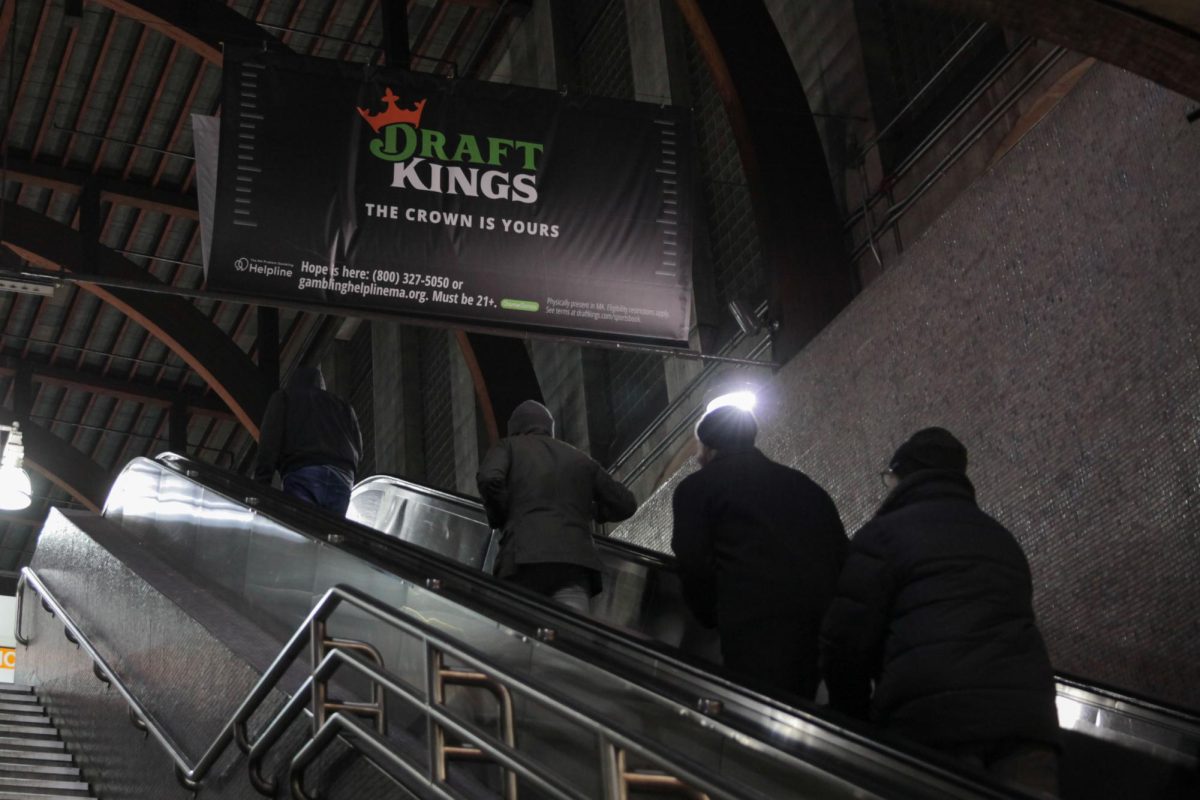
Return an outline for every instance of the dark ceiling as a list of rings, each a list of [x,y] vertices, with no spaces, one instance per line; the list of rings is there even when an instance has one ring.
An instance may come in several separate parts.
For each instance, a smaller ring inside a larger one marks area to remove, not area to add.
[[[150,0],[3,0],[0,12],[0,88],[4,93],[4,199],[19,206],[0,217],[0,239],[33,238],[35,247],[0,248],[0,270],[22,269],[36,247],[91,229],[99,242],[163,284],[193,291],[202,285],[190,114],[219,114],[220,54],[196,43],[226,41],[232,34],[222,21],[229,9],[243,17],[240,28],[276,38],[291,49],[323,58],[382,64],[382,5],[407,10],[412,69],[443,74],[486,74],[517,25],[522,4],[485,0],[231,0],[211,14],[219,0],[188,0],[187,4]],[[206,380],[140,315],[88,284],[67,282],[51,298],[0,290],[0,422],[28,403],[30,425],[41,429],[25,439],[34,482],[34,505],[24,512],[0,513],[0,575],[10,574],[28,561],[36,534],[50,506],[82,507],[87,477],[109,479],[131,458],[168,449],[172,407],[186,408],[188,453],[224,467],[237,464],[253,444],[252,436]],[[226,338],[254,359],[259,319],[254,306],[200,299],[187,301],[204,316],[186,323],[200,339]],[[334,327],[319,314],[279,311],[279,354],[284,373],[326,339]],[[25,209],[52,223],[33,233],[11,229],[27,217]]]

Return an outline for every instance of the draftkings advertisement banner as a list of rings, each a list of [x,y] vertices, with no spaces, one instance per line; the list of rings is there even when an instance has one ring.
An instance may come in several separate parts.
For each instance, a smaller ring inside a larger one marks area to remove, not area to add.
[[[207,287],[262,296],[463,322],[468,325],[685,346],[690,328],[692,201],[688,119],[680,109],[383,69],[231,47],[226,49],[216,200]]]

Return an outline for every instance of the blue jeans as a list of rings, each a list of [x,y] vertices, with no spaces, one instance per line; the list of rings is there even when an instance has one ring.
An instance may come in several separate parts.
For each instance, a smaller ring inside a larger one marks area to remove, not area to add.
[[[311,465],[296,469],[282,476],[283,491],[287,494],[344,517],[348,507],[353,478],[344,471],[333,467],[322,465]]]

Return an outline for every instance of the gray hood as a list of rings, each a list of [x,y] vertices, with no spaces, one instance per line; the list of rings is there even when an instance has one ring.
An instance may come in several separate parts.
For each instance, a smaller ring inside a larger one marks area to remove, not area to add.
[[[299,390],[308,390],[317,389],[324,390],[326,386],[323,375],[319,367],[298,367],[290,378],[288,385],[288,389]]]
[[[511,436],[527,434],[540,434],[554,436],[554,420],[550,411],[542,404],[533,400],[527,400],[520,404],[514,411],[510,417],[507,428],[507,434]]]

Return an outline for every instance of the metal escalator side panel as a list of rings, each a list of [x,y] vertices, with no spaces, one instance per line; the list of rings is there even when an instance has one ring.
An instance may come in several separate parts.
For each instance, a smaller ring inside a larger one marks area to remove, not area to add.
[[[550,675],[572,687],[586,684],[604,688],[588,695],[604,714],[614,703],[632,714],[620,724],[653,736],[666,736],[664,726],[680,726],[676,739],[690,739],[706,729],[716,731],[720,749],[702,759],[765,777],[771,770],[743,765],[754,755],[777,764],[778,771],[808,774],[807,780],[821,782],[836,796],[878,793],[894,797],[993,796],[985,786],[844,732],[809,715],[763,698],[656,651],[640,649],[635,640],[622,640],[613,630],[544,604],[520,599],[523,595],[460,566],[456,572],[435,556],[417,556],[417,549],[397,550],[398,561],[372,560],[374,533],[364,531],[364,546],[356,546],[355,526],[343,525],[347,543],[336,546],[325,540],[325,532],[303,533],[279,522],[302,526],[309,515],[298,513],[289,500],[276,508],[272,496],[264,492],[249,527],[196,524],[212,548],[234,553],[232,543],[220,544],[220,537],[246,538],[245,603],[262,625],[289,630],[325,589],[339,582],[357,587],[489,652],[508,668],[531,671],[532,631],[542,626],[557,627],[562,635],[553,647],[539,649],[538,664],[546,663]],[[163,472],[159,492],[174,493],[173,481],[193,482],[220,499],[245,491],[236,479],[219,476],[192,476],[179,465],[159,465]],[[386,637],[376,644],[401,675],[412,676],[417,666],[402,642],[387,643]],[[371,641],[369,621],[351,615],[330,629],[337,636]],[[724,699],[725,713],[715,720],[691,710],[697,699],[714,692]],[[443,570],[446,591],[426,589],[420,564]],[[205,497],[194,503],[197,517],[226,501]],[[191,563],[188,553],[170,556],[177,564]],[[220,490],[206,489],[210,477]],[[213,569],[201,561],[193,569]]]

